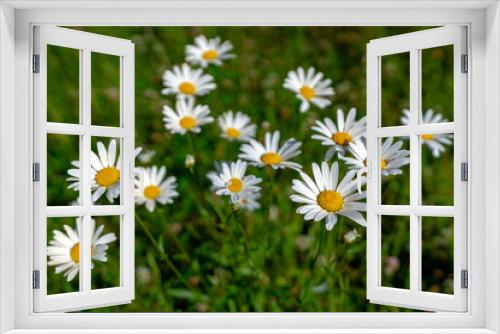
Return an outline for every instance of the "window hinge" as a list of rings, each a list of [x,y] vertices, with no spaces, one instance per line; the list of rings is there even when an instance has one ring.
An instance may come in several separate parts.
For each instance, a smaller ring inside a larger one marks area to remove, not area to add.
[[[35,54],[34,56],[33,54],[32,63],[33,73],[39,73],[40,71],[40,55]]]
[[[461,288],[463,289],[467,289],[468,287],[468,271],[466,270],[462,270],[461,273]]]
[[[40,289],[40,271],[38,270],[33,270],[32,277],[32,288],[35,289]]]
[[[468,181],[468,163],[466,162],[462,162],[461,165],[461,181]]]
[[[34,182],[36,182],[40,181],[40,164],[38,163],[33,163],[32,170],[32,177]]]
[[[468,55],[464,54],[465,55],[461,55],[461,72],[464,73],[468,73]]]

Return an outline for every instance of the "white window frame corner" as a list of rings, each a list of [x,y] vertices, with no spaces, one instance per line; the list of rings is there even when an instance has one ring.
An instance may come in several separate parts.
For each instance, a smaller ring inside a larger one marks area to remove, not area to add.
[[[117,329],[128,329],[127,333],[146,333],[146,329],[173,333],[180,328],[198,328],[197,332],[214,333],[284,332],[305,333],[336,333],[352,331],[367,333],[405,332],[418,333],[500,333],[500,229],[498,222],[500,218],[500,130],[500,50],[500,7],[497,1],[488,0],[470,1],[415,1],[393,2],[341,1],[282,2],[278,0],[230,3],[216,0],[201,4],[193,0],[182,2],[132,1],[126,2],[80,0],[68,3],[47,0],[33,1],[5,0],[0,3],[0,278],[0,333],[47,333],[49,328],[67,333],[110,333]],[[468,310],[466,314],[445,313],[423,314],[326,314],[322,313],[244,314],[37,314],[32,312],[31,268],[31,224],[34,215],[25,206],[32,201],[31,163],[32,151],[30,144],[32,121],[32,106],[29,99],[31,83],[31,30],[35,24],[73,25],[100,25],[104,24],[115,25],[421,25],[469,24],[471,32],[470,64],[472,92],[469,101],[469,180],[468,229],[473,232],[468,240],[470,264]]]

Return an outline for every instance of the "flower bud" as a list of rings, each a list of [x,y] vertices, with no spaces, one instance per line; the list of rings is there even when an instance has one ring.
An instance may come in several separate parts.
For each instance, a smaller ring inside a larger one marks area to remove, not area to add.
[[[345,242],[349,244],[356,240],[360,235],[356,229],[353,229],[345,234],[344,237]]]
[[[241,203],[239,202],[234,202],[236,203],[232,203],[232,207],[233,211],[237,212],[241,210],[242,206],[241,208]]]
[[[187,154],[185,160],[185,167],[188,168],[192,168],[195,164],[195,159],[193,155]]]

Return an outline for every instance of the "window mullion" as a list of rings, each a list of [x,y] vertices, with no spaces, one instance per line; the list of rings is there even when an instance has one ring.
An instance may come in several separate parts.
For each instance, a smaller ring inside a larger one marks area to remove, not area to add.
[[[120,66],[121,75],[120,108],[120,125],[126,135],[121,139],[123,146],[123,155],[122,164],[123,176],[121,179],[121,194],[125,194],[121,197],[122,204],[126,210],[126,214],[121,216],[121,233],[120,237],[122,241],[120,247],[120,266],[121,270],[120,279],[120,285],[129,288],[128,293],[131,299],[135,298],[133,289],[135,272],[134,267],[134,233],[135,229],[133,177],[134,161],[134,136],[135,132],[134,113],[134,53],[132,46],[126,54],[121,57]]]
[[[410,291],[421,291],[421,234],[420,217],[415,214],[414,210],[420,203],[420,150],[419,137],[417,134],[417,130],[419,122],[420,106],[420,94],[421,90],[420,79],[420,53],[418,49],[412,49],[410,52],[410,205],[411,209],[410,220]]]
[[[85,212],[82,221],[80,240],[82,247],[80,247],[81,269],[80,282],[80,290],[86,292],[90,292],[91,288],[91,241],[92,235],[90,209],[91,205],[90,168],[91,140],[91,136],[88,130],[90,128],[91,118],[91,54],[89,49],[83,49],[81,52],[81,65],[80,69],[81,73],[80,77],[81,81],[81,120],[82,124],[86,130],[82,137],[81,160],[81,174],[82,185],[81,190],[82,202]]]

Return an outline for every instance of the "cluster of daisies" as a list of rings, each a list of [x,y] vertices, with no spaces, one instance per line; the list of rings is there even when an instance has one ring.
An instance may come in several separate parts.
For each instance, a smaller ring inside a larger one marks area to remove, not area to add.
[[[201,126],[214,120],[207,116],[210,112],[207,106],[195,106],[193,98],[207,93],[216,87],[211,76],[203,74],[201,69],[194,70],[187,64],[183,64],[164,74],[165,86],[162,93],[167,95],[172,94],[178,95],[176,110],[170,113],[167,107],[164,112],[166,118],[171,120],[165,124],[167,128],[174,133],[199,132]],[[120,172],[121,160],[117,150],[116,140],[112,139],[107,146],[102,142],[96,143],[97,153],[92,151],[90,155],[92,203],[96,202],[104,195],[109,202],[114,203],[120,196]],[[178,196],[176,189],[176,177],[166,175],[167,171],[165,167],[152,166],[136,168],[135,173],[135,198],[136,204],[145,206],[148,211],[153,212],[157,203],[165,205],[173,203],[173,199]],[[55,267],[55,272],[64,275],[69,282],[79,274],[80,252],[80,218],[75,221],[76,229],[64,224],[64,231],[54,230],[53,237],[47,249],[48,265]],[[228,52],[233,48],[230,42],[221,42],[219,38],[209,39],[199,35],[195,40],[195,45],[187,45],[186,50],[186,61],[203,68],[211,64],[221,65],[223,60],[235,57]],[[96,222],[92,220],[92,231],[91,250],[92,268],[94,261],[107,262],[106,252],[110,244],[116,240],[116,235],[112,233],[102,235],[104,226],[96,227]],[[73,161],[68,172],[69,189],[80,191],[80,161]],[[143,151],[139,147],[135,153],[137,159],[144,163],[149,162],[155,153],[154,151]],[[238,113],[233,121],[242,122],[241,117]],[[236,136],[228,130],[227,136]],[[243,137],[247,134],[243,132],[237,135]]]
[[[301,154],[302,143],[293,138],[282,140],[280,131],[266,132],[262,143],[256,139],[257,129],[250,116],[240,111],[228,111],[214,118],[208,105],[198,103],[198,99],[216,89],[217,85],[211,75],[203,72],[209,66],[221,66],[223,61],[235,57],[231,52],[233,45],[228,41],[223,42],[218,38],[208,39],[204,36],[197,36],[193,44],[186,47],[186,62],[164,72],[162,94],[175,97],[175,107],[164,105],[163,110],[163,119],[166,130],[177,135],[200,135],[204,126],[214,123],[218,125],[222,139],[241,144],[237,161],[216,162],[214,170],[206,174],[212,185],[211,189],[217,196],[227,196],[233,207],[250,211],[258,209],[260,205],[262,179],[249,173],[248,167],[295,170],[301,178],[293,179],[291,201],[301,204],[296,212],[303,215],[305,220],[325,221],[326,230],[332,230],[341,215],[365,227],[366,221],[362,213],[366,210],[366,192],[361,189],[366,182],[367,163],[366,134],[366,117],[356,119],[356,111],[353,107],[346,115],[342,109],[337,110],[336,121],[328,117],[316,121],[311,128],[313,140],[318,140],[326,149],[323,162],[311,164],[312,174],[304,173],[302,165],[293,160]],[[111,139],[107,148],[103,142],[97,142],[97,152],[90,153],[92,201],[96,202],[103,194],[111,204],[120,196],[120,160],[115,140]],[[300,66],[297,70],[289,72],[283,84],[284,88],[294,93],[300,103],[299,111],[305,113],[312,107],[323,109],[331,105],[331,97],[335,95],[331,80],[313,68],[304,69]],[[135,172],[135,197],[137,205],[144,205],[148,211],[153,212],[157,204],[170,204],[178,195],[176,177],[167,175],[165,166],[139,167]],[[48,249],[49,265],[55,266],[56,273],[63,273],[69,281],[78,274],[79,254],[79,229],[64,226],[65,232],[56,231]],[[387,137],[381,145],[381,172],[384,176],[401,174],[403,166],[409,163],[409,151],[402,149],[404,143]],[[102,225],[94,231],[92,241],[92,260],[105,261],[108,244],[117,239],[113,232],[102,236]],[[434,157],[439,157],[452,142],[450,135],[421,135],[422,143],[428,146]],[[68,171],[69,188],[79,191],[80,162],[76,161]],[[423,117],[423,123],[435,123],[448,121],[438,113],[428,110]],[[138,148],[135,157],[144,163],[149,163],[155,151],[142,151]],[[348,171],[342,178],[339,174],[339,161],[330,162],[335,156],[347,166]],[[409,110],[404,110],[400,121],[405,125],[409,124]],[[186,159],[186,167],[193,168],[194,158],[189,155]]]
[[[90,151],[90,183],[92,194],[91,199],[92,203],[97,202],[104,195],[111,204],[120,196],[121,158],[117,151],[117,144],[115,139],[111,139],[107,147],[100,141],[96,143],[97,153]],[[63,274],[69,282],[73,280],[79,272],[80,256],[80,234],[81,224],[79,217],[75,221],[76,229],[64,224],[64,231],[54,230],[53,237],[47,249],[47,253],[49,257],[48,266],[55,266],[55,272]],[[144,168],[137,168],[135,172],[135,179],[136,203],[144,206],[150,211],[154,211],[156,201],[163,204],[173,203],[172,199],[178,195],[176,191],[176,177],[166,177],[166,168],[154,166]],[[112,233],[103,234],[104,224],[96,227],[96,223],[92,218],[91,225],[91,251],[92,269],[94,261],[107,262],[106,254],[109,244],[117,240],[116,234]],[[80,191],[80,161],[72,161],[72,167],[68,171],[69,188],[76,191]],[[142,152],[141,148],[137,148],[135,153],[137,158],[144,162],[149,161],[154,153],[150,151]],[[81,204],[79,200],[75,204]]]

